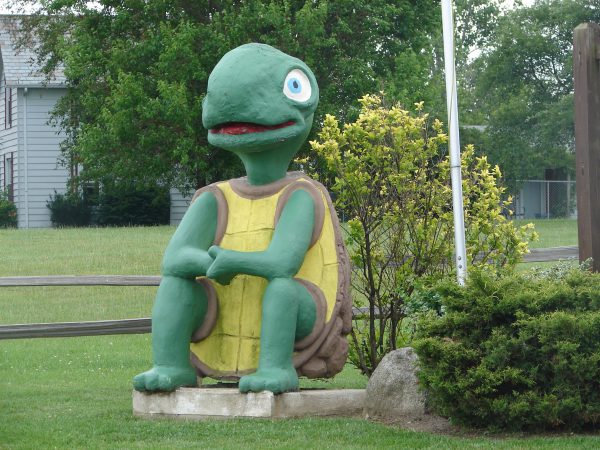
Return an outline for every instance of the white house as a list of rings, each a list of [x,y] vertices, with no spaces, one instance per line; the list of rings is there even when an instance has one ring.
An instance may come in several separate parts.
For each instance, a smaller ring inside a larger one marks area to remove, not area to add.
[[[66,79],[60,70],[50,79],[40,72],[34,61],[34,52],[27,50],[16,52],[14,42],[19,23],[18,16],[0,15],[0,188],[8,191],[10,197],[17,207],[19,228],[51,227],[50,212],[45,205],[54,192],[65,193],[67,181],[71,174],[69,170],[59,164],[60,151],[59,146],[64,136],[59,128],[49,125],[50,112],[59,98],[66,92]],[[189,198],[183,198],[179,192],[173,189],[171,193],[171,224],[178,224],[189,204]]]
[[[48,81],[33,63],[33,54],[27,50],[17,54],[14,44],[14,34],[19,22],[15,16],[0,15],[0,188],[7,190],[18,210],[18,226],[22,228],[47,227],[51,225],[49,212],[46,203],[51,193],[64,191],[69,174],[65,168],[58,165],[59,145],[62,139],[58,129],[48,125],[49,113],[58,99],[65,93],[64,77],[61,72]]]

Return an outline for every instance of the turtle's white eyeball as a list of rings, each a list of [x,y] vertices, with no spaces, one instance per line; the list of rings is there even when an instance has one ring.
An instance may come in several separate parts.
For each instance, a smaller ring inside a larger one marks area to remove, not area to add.
[[[288,73],[284,81],[283,92],[287,97],[295,101],[302,102],[306,102],[311,98],[312,90],[309,79],[305,73],[299,69],[294,69]]]

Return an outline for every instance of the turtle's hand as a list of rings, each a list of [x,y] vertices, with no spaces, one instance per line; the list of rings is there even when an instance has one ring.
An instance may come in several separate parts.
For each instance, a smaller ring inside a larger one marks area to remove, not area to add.
[[[211,246],[208,251],[209,256],[214,260],[206,272],[207,277],[214,280],[223,285],[228,285],[237,274],[234,269],[233,265],[234,263],[231,252],[229,250],[223,249],[218,246]]]

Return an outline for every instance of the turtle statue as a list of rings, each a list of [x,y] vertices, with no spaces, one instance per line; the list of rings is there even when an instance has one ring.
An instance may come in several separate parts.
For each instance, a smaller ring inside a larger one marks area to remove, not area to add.
[[[242,160],[247,176],[210,185],[197,191],[188,210],[166,249],[163,262],[162,277],[152,314],[152,332],[153,368],[134,377],[134,389],[145,391],[170,391],[182,386],[197,386],[197,375],[226,380],[239,380],[240,392],[269,391],[279,393],[298,389],[298,376],[330,377],[342,370],[348,351],[346,336],[350,331],[352,310],[349,287],[349,263],[330,196],[323,186],[300,172],[287,172],[290,163],[309,133],[320,94],[313,72],[301,61],[265,44],[245,44],[225,54],[209,77],[202,118],[211,144],[234,153]]]

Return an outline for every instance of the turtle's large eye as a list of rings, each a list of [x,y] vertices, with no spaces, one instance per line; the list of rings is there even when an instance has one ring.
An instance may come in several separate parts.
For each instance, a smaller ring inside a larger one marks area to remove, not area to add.
[[[309,79],[305,73],[297,68],[288,73],[284,81],[283,92],[288,98],[300,102],[305,102],[309,100],[312,94],[312,90]]]

